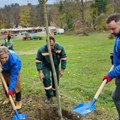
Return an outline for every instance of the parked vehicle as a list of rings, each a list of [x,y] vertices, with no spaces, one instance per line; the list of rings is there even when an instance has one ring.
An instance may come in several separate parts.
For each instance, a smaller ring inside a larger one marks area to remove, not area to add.
[[[49,32],[54,34],[55,36],[57,33],[56,27],[50,26],[49,28]]]
[[[56,29],[50,29],[50,33],[51,31],[55,36],[57,33]]]
[[[26,33],[23,37],[23,40],[31,40],[32,38],[30,34]]]
[[[60,28],[57,29],[57,34],[63,34],[65,32],[64,29]]]
[[[40,36],[35,36],[35,35],[31,38],[34,39],[42,40],[42,37]]]

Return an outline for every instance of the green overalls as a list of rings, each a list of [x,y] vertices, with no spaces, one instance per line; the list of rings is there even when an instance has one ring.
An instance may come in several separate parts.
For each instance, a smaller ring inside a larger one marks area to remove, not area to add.
[[[47,46],[47,45],[48,44],[44,45],[39,49],[38,50],[36,60],[36,66],[38,71],[41,70],[42,70],[44,75],[43,82],[45,88],[46,94],[47,97],[56,96],[55,84],[54,83],[53,74],[51,65],[50,60],[49,54]],[[54,64],[56,72],[58,84],[59,84],[59,65],[61,62],[61,69],[65,69],[66,67],[66,54],[64,49],[60,44],[56,43],[55,42],[54,50],[51,51],[52,53]]]

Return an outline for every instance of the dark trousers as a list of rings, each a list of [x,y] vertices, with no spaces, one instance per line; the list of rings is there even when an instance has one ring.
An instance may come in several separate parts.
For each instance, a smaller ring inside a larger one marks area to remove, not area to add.
[[[21,91],[15,94],[16,100],[17,101],[19,101],[17,102],[21,101]]]
[[[118,83],[117,79],[116,81],[116,87],[112,93],[112,98],[116,107],[118,114],[119,118],[117,119],[120,120],[120,83]]]
[[[46,96],[49,98],[53,96],[56,96],[56,90],[54,80],[52,69],[51,67],[43,67],[43,71],[44,75],[43,82],[45,88]],[[57,78],[57,82],[59,85],[59,66],[55,67]]]
[[[17,102],[21,101],[21,91],[17,93],[16,92],[15,97],[16,101],[19,101]],[[8,97],[7,93],[5,91],[6,96]]]

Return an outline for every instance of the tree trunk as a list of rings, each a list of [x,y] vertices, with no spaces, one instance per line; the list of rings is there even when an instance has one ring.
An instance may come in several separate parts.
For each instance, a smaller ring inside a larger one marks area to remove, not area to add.
[[[49,34],[48,21],[46,8],[45,3],[48,1],[46,0],[39,0],[39,3],[41,1],[43,5],[44,18],[45,22],[46,29],[47,39],[47,44],[50,57],[50,60],[52,68],[53,74],[55,85],[57,95],[58,105],[58,114],[60,118],[60,120],[64,119],[62,117],[61,103],[60,100],[59,90],[57,82],[57,78],[54,64],[52,55],[50,45],[49,38]]]

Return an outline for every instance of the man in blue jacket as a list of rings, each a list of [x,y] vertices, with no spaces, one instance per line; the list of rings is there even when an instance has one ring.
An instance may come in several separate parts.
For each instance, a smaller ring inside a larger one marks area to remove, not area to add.
[[[110,15],[107,19],[106,24],[107,22],[107,26],[110,31],[111,34],[114,35],[116,40],[115,41],[113,52],[113,63],[114,67],[112,71],[111,71],[106,75],[104,76],[103,80],[107,79],[107,83],[111,81],[114,77],[115,79],[116,87],[112,94],[112,98],[114,102],[118,112],[119,118],[118,120],[120,120],[120,14],[118,13],[117,13]]]
[[[21,61],[14,51],[10,50],[8,50],[8,48],[4,46],[0,46],[0,60],[2,67],[2,71],[3,77],[4,77],[6,82],[8,86],[8,90],[9,90],[7,94],[3,85],[4,92],[5,91],[7,99],[6,97],[6,99],[3,103],[3,104],[7,104],[9,103],[9,99],[8,96],[10,95],[14,95],[15,93],[16,101],[16,109],[20,109],[22,105],[21,98],[21,90],[20,79],[20,75],[21,65],[22,67]]]

